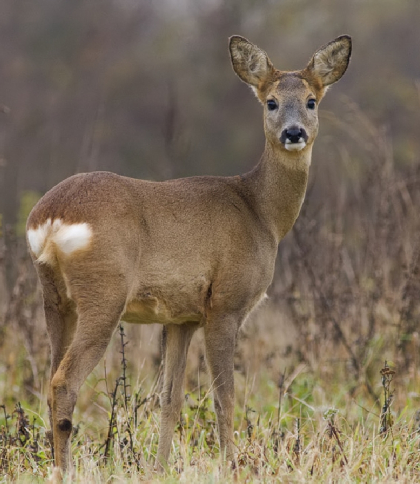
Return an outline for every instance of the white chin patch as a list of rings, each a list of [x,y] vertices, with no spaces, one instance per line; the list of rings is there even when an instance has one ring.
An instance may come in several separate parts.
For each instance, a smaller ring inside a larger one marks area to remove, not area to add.
[[[296,143],[292,143],[288,138],[285,143],[285,148],[289,151],[299,151],[306,147],[306,143],[302,138]]]

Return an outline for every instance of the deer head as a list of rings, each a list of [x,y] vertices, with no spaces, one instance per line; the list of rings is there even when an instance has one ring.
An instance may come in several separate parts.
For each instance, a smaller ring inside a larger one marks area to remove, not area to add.
[[[298,152],[311,148],[318,131],[318,106],[326,91],[330,85],[338,81],[346,71],[351,53],[351,40],[349,36],[343,35],[322,47],[315,53],[309,63],[303,70],[286,72],[275,69],[266,52],[239,35],[231,37],[229,46],[233,68],[238,77],[250,86],[264,107],[264,126],[266,138],[274,149]]]

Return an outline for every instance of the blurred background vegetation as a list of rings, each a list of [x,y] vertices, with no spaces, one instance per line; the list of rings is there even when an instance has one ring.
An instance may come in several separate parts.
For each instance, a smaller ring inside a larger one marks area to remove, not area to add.
[[[384,130],[400,171],[408,172],[416,162],[419,149],[419,93],[420,63],[418,59],[420,6],[417,1],[374,0],[366,1],[324,0],[315,2],[307,0],[256,1],[248,0],[213,1],[171,0],[156,2],[144,0],[76,0],[69,2],[62,0],[2,0],[0,7],[1,63],[0,98],[3,108],[0,114],[0,209],[6,225],[16,225],[23,195],[29,191],[41,194],[66,177],[78,172],[97,170],[111,170],[125,175],[156,180],[198,174],[237,174],[255,165],[263,148],[261,109],[246,87],[232,73],[227,51],[227,38],[233,34],[241,34],[264,48],[279,69],[298,69],[305,65],[316,48],[342,33],[352,34],[354,41],[354,55],[348,73],[321,106],[341,119],[347,114],[346,103],[351,100],[370,118],[378,130]],[[338,167],[341,183],[349,177],[342,170],[342,149],[348,150],[355,166],[361,159],[353,145],[363,142],[359,135],[352,140],[352,129],[345,127],[339,134],[331,129],[331,119],[321,119],[321,134],[315,150],[314,166],[318,167],[324,158]],[[323,180],[317,182],[317,190],[324,195]],[[316,169],[325,180],[327,173]]]
[[[229,175],[247,171],[257,162],[264,146],[261,108],[249,89],[237,79],[231,68],[226,44],[230,34],[241,34],[267,51],[277,69],[292,70],[304,67],[316,49],[344,32],[353,36],[353,55],[349,70],[339,84],[333,87],[321,105],[319,137],[315,144],[309,191],[296,227],[280,245],[276,274],[268,303],[245,329],[239,346],[237,368],[241,373],[267,371],[274,382],[285,369],[303,363],[323,381],[341,381],[352,395],[362,393],[378,403],[378,371],[386,358],[399,366],[410,381],[418,381],[420,269],[420,159],[420,3],[416,0],[229,0],[162,0],[156,3],[149,0],[1,0],[0,5],[0,230],[0,369],[6,377],[0,381],[0,401],[16,399],[45,402],[48,349],[39,291],[27,254],[23,235],[26,217],[36,200],[55,184],[74,173],[95,170],[109,170],[128,176],[157,180],[198,174]],[[129,334],[134,352],[141,349],[155,366],[158,359],[157,329],[140,328]],[[398,404],[403,408],[408,398],[419,399],[419,393],[402,393]],[[137,371],[147,369],[136,356]]]

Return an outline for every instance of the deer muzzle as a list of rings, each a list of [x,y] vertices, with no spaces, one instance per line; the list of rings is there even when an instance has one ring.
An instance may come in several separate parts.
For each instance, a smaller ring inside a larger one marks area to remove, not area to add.
[[[284,144],[285,148],[290,151],[298,151],[302,149],[306,146],[308,140],[308,136],[304,128],[296,126],[291,126],[291,127],[284,129],[280,137],[280,141]]]

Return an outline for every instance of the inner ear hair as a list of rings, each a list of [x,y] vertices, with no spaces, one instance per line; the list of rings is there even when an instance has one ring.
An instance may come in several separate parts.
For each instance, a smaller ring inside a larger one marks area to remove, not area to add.
[[[250,42],[242,36],[232,36],[229,43],[229,47],[233,69],[240,79],[252,87],[259,89],[263,84],[272,79],[274,68],[266,52]]]
[[[345,72],[349,63],[352,49],[351,36],[343,35],[325,45],[318,50],[314,55],[311,62],[311,69],[321,80],[322,84],[326,87],[338,81]]]

